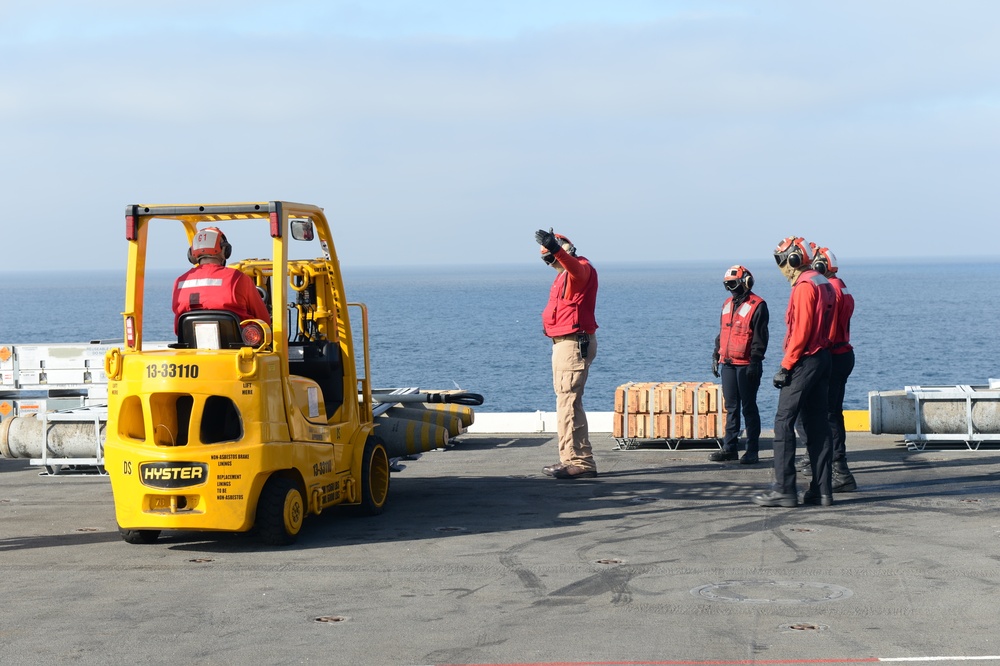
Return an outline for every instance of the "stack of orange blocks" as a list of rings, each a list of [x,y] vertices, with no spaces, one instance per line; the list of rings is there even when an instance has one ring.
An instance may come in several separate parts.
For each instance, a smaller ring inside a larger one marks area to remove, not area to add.
[[[613,423],[613,437],[635,439],[710,439],[720,436],[722,403],[720,385],[711,383],[669,382],[630,382],[616,388]]]

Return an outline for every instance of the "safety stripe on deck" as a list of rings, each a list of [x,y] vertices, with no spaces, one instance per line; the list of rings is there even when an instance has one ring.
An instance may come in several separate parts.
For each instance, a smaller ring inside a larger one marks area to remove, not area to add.
[[[577,661],[488,663],[464,664],[438,664],[433,666],[739,666],[743,665],[758,666],[829,664],[847,664],[905,662],[914,663],[970,661],[1000,661],[1000,655],[995,656],[934,656],[912,657],[874,657],[833,659],[829,658],[817,659],[753,659],[731,660],[671,660],[649,661]]]

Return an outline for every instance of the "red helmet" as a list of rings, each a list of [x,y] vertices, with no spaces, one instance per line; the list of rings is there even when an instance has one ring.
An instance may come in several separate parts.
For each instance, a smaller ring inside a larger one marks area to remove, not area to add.
[[[576,249],[572,242],[565,236],[561,234],[553,233],[554,236],[561,246],[569,245],[569,248],[563,248],[571,255],[576,256]],[[548,264],[554,263],[555,259],[546,247],[541,246],[540,250],[543,261]]]
[[[207,227],[197,231],[188,252],[188,260],[195,265],[203,257],[214,256],[224,260],[231,256],[232,248],[223,232],[218,227]]]
[[[837,261],[836,257],[832,251],[825,247],[820,248],[818,246],[813,253],[812,262],[812,267],[819,272],[829,277],[837,273],[839,267]]]
[[[810,263],[812,255],[807,246],[805,239],[801,237],[790,236],[781,241],[774,251],[774,257],[778,266],[781,267],[787,264],[793,268],[802,268],[808,266]]]
[[[729,291],[743,293],[751,290],[754,283],[754,279],[750,271],[745,267],[741,265],[735,265],[727,269],[723,279],[725,288]]]

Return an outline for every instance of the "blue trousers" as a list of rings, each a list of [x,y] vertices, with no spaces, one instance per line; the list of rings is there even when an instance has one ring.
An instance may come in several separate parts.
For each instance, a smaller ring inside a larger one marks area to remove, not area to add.
[[[794,426],[800,414],[807,437],[807,450],[813,472],[811,487],[826,495],[832,495],[832,441],[828,416],[829,383],[831,370],[831,355],[827,349],[813,355],[802,357],[793,369],[790,384],[781,388],[775,417],[774,438],[774,474],[776,491],[790,494],[796,492],[796,473],[794,464],[796,441]]]
[[[745,420],[746,434],[746,451],[752,457],[759,454],[759,438],[761,430],[761,421],[757,401],[757,395],[760,384],[760,377],[752,383],[747,376],[748,365],[721,364],[720,367],[721,383],[726,412],[726,422],[722,449],[728,452],[739,451],[739,434],[741,430],[740,412]]]
[[[847,380],[853,370],[855,363],[855,355],[853,350],[840,354],[831,354],[831,373],[829,385],[828,406],[828,418],[831,431],[832,443],[832,458],[835,463],[846,460],[846,432],[843,411],[843,406]]]

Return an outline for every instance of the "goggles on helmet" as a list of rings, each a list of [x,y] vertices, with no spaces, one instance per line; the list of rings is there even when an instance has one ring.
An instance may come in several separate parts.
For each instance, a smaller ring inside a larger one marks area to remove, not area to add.
[[[723,281],[724,286],[727,290],[732,292],[740,289],[741,285],[747,290],[751,289],[753,284],[753,277],[749,270],[741,265],[735,265],[728,268],[724,274]]]
[[[790,264],[794,269],[808,264],[811,256],[806,247],[806,241],[801,237],[790,236],[783,240],[774,251],[774,257],[777,265],[780,267]]]

